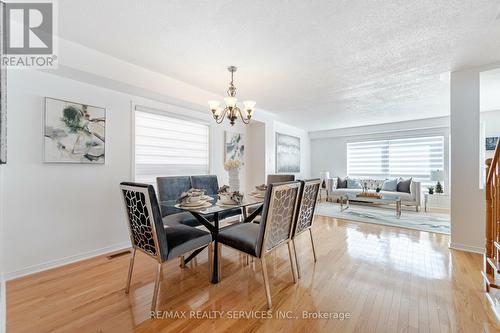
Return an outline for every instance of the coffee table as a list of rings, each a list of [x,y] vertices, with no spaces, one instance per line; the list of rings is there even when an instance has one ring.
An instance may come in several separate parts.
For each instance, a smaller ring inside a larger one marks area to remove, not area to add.
[[[395,204],[396,213],[396,217],[399,219],[401,216],[401,201],[400,197],[396,196],[382,196],[381,198],[371,197],[359,197],[355,194],[349,193],[341,196],[340,201],[341,206],[339,210],[344,211],[350,207],[350,202],[358,202],[366,204],[377,205],[382,205]]]

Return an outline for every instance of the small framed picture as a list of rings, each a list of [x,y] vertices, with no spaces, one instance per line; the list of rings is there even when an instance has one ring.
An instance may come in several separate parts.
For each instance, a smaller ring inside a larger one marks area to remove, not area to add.
[[[496,148],[498,141],[498,137],[488,137],[485,139],[485,143],[486,151],[494,151]]]

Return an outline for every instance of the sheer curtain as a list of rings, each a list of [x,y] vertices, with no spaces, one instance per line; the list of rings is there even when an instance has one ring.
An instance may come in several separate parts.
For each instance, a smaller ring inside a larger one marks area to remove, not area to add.
[[[190,120],[168,113],[164,113],[142,107],[136,107],[135,114],[135,181],[156,185],[156,177],[161,176],[190,175],[209,174],[209,124],[194,120]]]
[[[430,184],[430,172],[433,170],[444,170],[444,136],[431,136],[427,137],[420,137],[382,140],[347,143],[347,161],[348,175],[354,177],[367,177],[383,179],[401,177],[405,178],[412,177],[417,181]]]

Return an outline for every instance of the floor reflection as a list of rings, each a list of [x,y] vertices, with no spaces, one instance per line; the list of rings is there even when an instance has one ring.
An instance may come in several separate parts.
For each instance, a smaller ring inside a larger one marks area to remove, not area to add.
[[[437,243],[432,234],[425,232],[420,232],[418,239],[414,236],[410,237],[404,232],[389,230],[386,231],[381,228],[377,228],[372,232],[368,232],[365,227],[362,232],[357,230],[356,226],[347,226],[346,231],[346,241],[348,252],[352,257],[371,262],[378,265],[387,265],[396,270],[406,272],[410,272],[424,278],[439,279],[450,279],[449,258],[443,254],[442,249],[438,249],[441,245]]]

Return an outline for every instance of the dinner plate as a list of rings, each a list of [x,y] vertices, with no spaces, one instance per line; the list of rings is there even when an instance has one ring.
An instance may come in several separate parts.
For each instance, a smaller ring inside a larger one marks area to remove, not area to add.
[[[210,207],[212,204],[209,202],[206,201],[197,206],[188,206],[177,204],[173,207],[179,208],[190,209],[197,209]]]
[[[200,201],[190,203],[186,203],[182,204],[182,207],[196,207],[201,206],[209,201],[205,200],[198,200]]]
[[[251,195],[258,198],[264,198],[265,196],[266,195],[261,193],[255,192],[251,192]]]

